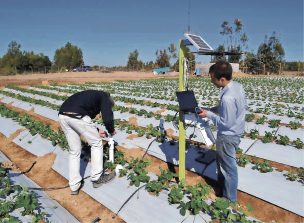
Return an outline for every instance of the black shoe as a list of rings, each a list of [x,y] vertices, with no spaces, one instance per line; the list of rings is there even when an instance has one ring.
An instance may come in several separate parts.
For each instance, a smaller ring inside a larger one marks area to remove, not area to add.
[[[78,195],[80,190],[81,190],[84,184],[84,181],[82,180],[81,179],[80,186],[77,190],[73,191],[72,190],[70,194],[73,195]]]
[[[99,187],[103,184],[107,183],[114,179],[116,174],[115,175],[115,171],[110,172],[112,173],[105,173],[100,176],[98,180],[94,181],[92,181],[93,185],[94,188],[98,188]]]

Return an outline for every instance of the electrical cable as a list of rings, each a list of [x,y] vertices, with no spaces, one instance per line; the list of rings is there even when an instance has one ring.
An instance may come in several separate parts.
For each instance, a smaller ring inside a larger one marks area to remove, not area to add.
[[[34,161],[28,169],[19,173],[15,173],[17,174],[13,176],[15,177],[16,176],[19,176],[27,173],[31,171],[34,166],[37,162],[38,161]]]
[[[123,208],[131,199],[137,192],[145,186],[147,185],[145,184],[135,190],[127,199],[122,205],[119,210],[118,210],[114,216],[112,216],[112,219],[115,219],[118,215],[119,213]]]
[[[158,139],[156,138],[152,140],[149,144],[146,150],[145,151],[145,152],[142,157],[141,160],[143,160],[145,156],[150,148],[150,147],[152,144],[154,142]]]

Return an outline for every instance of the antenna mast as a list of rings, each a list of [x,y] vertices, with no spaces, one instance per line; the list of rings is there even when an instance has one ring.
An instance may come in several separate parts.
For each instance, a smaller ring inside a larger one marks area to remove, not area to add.
[[[190,33],[190,12],[191,4],[191,0],[188,0],[188,28],[187,32]]]

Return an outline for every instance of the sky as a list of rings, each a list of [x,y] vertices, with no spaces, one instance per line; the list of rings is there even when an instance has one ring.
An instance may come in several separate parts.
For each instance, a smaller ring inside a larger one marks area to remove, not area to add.
[[[243,31],[248,35],[248,50],[256,52],[258,47],[264,40],[266,35],[270,36],[274,31],[285,49],[285,61],[303,61],[303,0],[212,0],[106,0],[0,0],[0,58],[6,53],[10,42],[14,40],[21,44],[21,51],[32,51],[46,55],[53,61],[55,50],[63,47],[68,41],[82,49],[85,65],[96,65],[113,66],[126,65],[130,51],[139,50],[139,59],[145,62],[157,59],[155,53],[157,49],[167,48],[171,43],[178,44],[179,40],[183,38],[189,24],[191,32],[200,35],[214,48],[225,42],[225,38],[220,34],[222,21],[228,21],[231,25],[237,17],[243,22]],[[206,62],[210,61],[210,56],[197,56],[197,62]]]

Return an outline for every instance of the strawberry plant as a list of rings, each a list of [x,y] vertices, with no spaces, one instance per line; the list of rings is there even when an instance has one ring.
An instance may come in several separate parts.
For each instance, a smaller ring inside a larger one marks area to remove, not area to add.
[[[289,127],[292,129],[297,129],[301,127],[302,126],[300,122],[294,121],[290,121],[289,123]]]
[[[132,172],[128,174],[128,179],[130,179],[130,184],[131,186],[134,185],[137,187],[139,186],[141,182],[144,183],[145,183],[149,182],[150,178],[147,174],[149,173],[144,169],[151,163],[148,161],[144,160],[140,160],[137,158],[131,160],[127,168],[130,169],[132,169]]]
[[[181,201],[179,206],[177,207],[180,208],[180,214],[184,216],[188,210],[191,214],[195,215],[199,214],[200,211],[207,212],[208,212],[209,208],[209,205],[203,200],[197,197],[192,197],[190,201],[187,202]]]
[[[294,117],[295,116],[294,112],[290,109],[288,109],[287,116],[290,117]]]
[[[243,150],[242,149],[238,147],[236,150],[236,154],[242,154],[243,152]]]
[[[127,162],[124,157],[124,153],[123,152],[118,150],[114,150],[114,162],[117,164],[123,165],[124,166]]]
[[[243,223],[256,222],[255,220],[249,220],[244,213],[241,213],[231,209],[230,203],[227,199],[223,198],[217,198],[216,201],[211,204],[210,211],[213,220],[218,220],[221,222],[239,222]]]
[[[298,149],[304,149],[304,143],[298,138],[291,143]]]
[[[259,135],[259,134],[258,130],[254,129],[251,129],[249,135],[250,138],[253,139],[257,139]]]
[[[201,199],[206,199],[209,194],[211,189],[210,186],[204,185],[200,182],[199,183],[193,186],[187,186],[186,189],[187,193],[190,193],[192,197],[199,197]]]
[[[9,217],[5,217],[1,219],[1,223],[20,223],[20,222],[17,218],[12,216],[7,216]]]
[[[288,136],[285,136],[279,135],[279,137],[277,141],[278,144],[283,145],[288,145],[290,141]]]
[[[22,211],[22,215],[24,215],[33,214],[35,209],[38,207],[38,201],[35,195],[35,194],[32,193],[27,191],[22,191],[16,198],[16,208],[22,208],[23,206],[24,210]]]
[[[183,189],[183,185],[179,184],[178,186],[173,186],[171,189],[169,194],[168,195],[168,200],[170,204],[176,204],[180,203],[184,196]]]
[[[32,222],[37,222],[41,220],[45,220],[45,213],[40,211],[40,204],[39,204],[35,193],[29,191],[25,188],[18,185],[12,185],[8,177],[6,169],[4,169],[0,162],[0,177],[1,175],[0,182],[0,216],[1,222],[20,222],[18,219],[9,215],[12,212],[17,209],[22,208],[22,215],[32,215]]]
[[[14,211],[14,202],[10,201],[0,201],[0,218],[7,217],[10,215],[8,214],[12,212],[13,209]]]
[[[158,177],[158,181],[159,181],[166,185],[172,181],[172,179],[177,177],[177,175],[169,170],[168,168],[168,170],[164,170],[161,168],[159,168],[161,173]]]
[[[116,166],[117,165],[109,161],[106,161],[104,164],[104,168],[112,171],[115,169]]]
[[[303,184],[304,182],[304,168],[302,167],[300,167],[297,172],[298,172],[299,181],[300,180],[301,180]]]
[[[237,161],[238,165],[242,167],[245,167],[249,162],[249,160],[247,156],[242,154],[242,156],[241,154]]]
[[[263,138],[262,137],[262,142],[265,143],[269,143],[274,141],[275,139],[274,133],[269,132],[265,132],[265,134]]]
[[[263,162],[256,162],[255,166],[252,167],[252,169],[255,169],[261,172],[262,173],[272,172],[273,170],[274,169],[270,166],[269,162],[265,161]]]
[[[291,181],[295,181],[299,178],[298,177],[297,173],[291,172],[289,172],[286,174],[283,175],[287,177],[285,178]]]
[[[157,197],[162,189],[163,189],[164,185],[162,182],[155,180],[151,180],[153,181],[149,181],[146,186],[146,190],[149,192],[155,193]]]
[[[271,128],[275,128],[278,127],[281,121],[278,119],[271,119],[273,120],[269,120],[268,124],[270,125],[267,125]]]
[[[264,124],[267,119],[267,117],[263,115],[261,118],[257,119],[256,124]]]
[[[128,170],[126,169],[120,169],[119,172],[119,177],[123,177],[127,175],[128,174]]]
[[[217,219],[222,220],[226,219],[230,212],[231,211],[227,208],[230,206],[229,200],[228,200],[224,198],[217,198],[212,204],[210,208],[210,213],[213,219]]]
[[[246,122],[252,122],[254,120],[255,116],[254,114],[250,113],[251,114],[246,114],[245,118]]]

